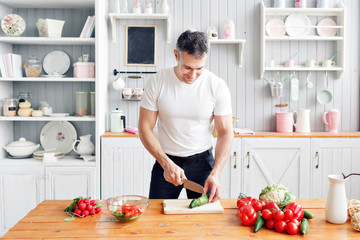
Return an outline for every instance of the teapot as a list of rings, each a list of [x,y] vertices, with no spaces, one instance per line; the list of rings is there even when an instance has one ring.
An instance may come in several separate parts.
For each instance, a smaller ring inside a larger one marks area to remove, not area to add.
[[[94,151],[94,145],[91,141],[91,134],[87,134],[89,135],[81,136],[80,135],[80,140],[77,140],[73,142],[73,150],[77,153],[81,155],[91,155]],[[76,144],[78,143],[79,141],[79,143],[76,149]]]

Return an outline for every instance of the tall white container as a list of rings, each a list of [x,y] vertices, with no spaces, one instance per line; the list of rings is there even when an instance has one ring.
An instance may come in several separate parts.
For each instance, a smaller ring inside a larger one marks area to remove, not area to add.
[[[344,179],[342,175],[328,175],[328,178],[330,182],[329,192],[328,193],[326,205],[326,211],[325,216],[327,221],[331,223],[338,224],[342,224],[346,222],[348,217],[347,210],[347,202],[345,188],[345,183],[346,179]]]

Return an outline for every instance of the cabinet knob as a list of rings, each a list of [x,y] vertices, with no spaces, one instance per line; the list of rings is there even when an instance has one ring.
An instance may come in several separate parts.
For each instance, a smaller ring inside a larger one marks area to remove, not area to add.
[[[248,161],[247,168],[250,168],[250,152],[247,152],[247,159]]]
[[[236,152],[233,153],[234,161],[234,169],[236,169]]]
[[[319,168],[319,154],[320,153],[316,152],[316,156],[315,156],[317,163],[316,168]]]

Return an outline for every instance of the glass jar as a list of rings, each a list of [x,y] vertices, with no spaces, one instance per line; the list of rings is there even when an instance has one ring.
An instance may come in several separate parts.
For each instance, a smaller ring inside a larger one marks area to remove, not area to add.
[[[40,61],[33,55],[25,62],[24,66],[26,75],[26,77],[40,77],[41,73],[42,66]]]
[[[13,98],[6,98],[2,101],[4,102],[3,109],[3,115],[6,116],[16,116],[17,104],[17,99]]]
[[[18,95],[18,99],[19,103],[24,102],[30,102],[31,104],[31,98],[32,100],[31,94],[28,92],[20,92]]]
[[[85,116],[87,115],[88,105],[87,106],[88,100],[87,101],[88,96],[88,93],[86,92],[76,92],[76,115],[79,116]]]

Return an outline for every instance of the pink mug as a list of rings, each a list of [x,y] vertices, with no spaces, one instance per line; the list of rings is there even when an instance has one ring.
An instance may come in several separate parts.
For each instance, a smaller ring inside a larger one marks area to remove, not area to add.
[[[277,112],[276,115],[276,122],[277,132],[288,133],[292,133],[293,131],[293,127],[294,121],[293,116],[293,112]]]
[[[332,109],[327,112],[324,112],[322,116],[323,120],[323,121],[328,127],[328,132],[335,133],[337,134],[340,121],[340,111],[336,109]]]

